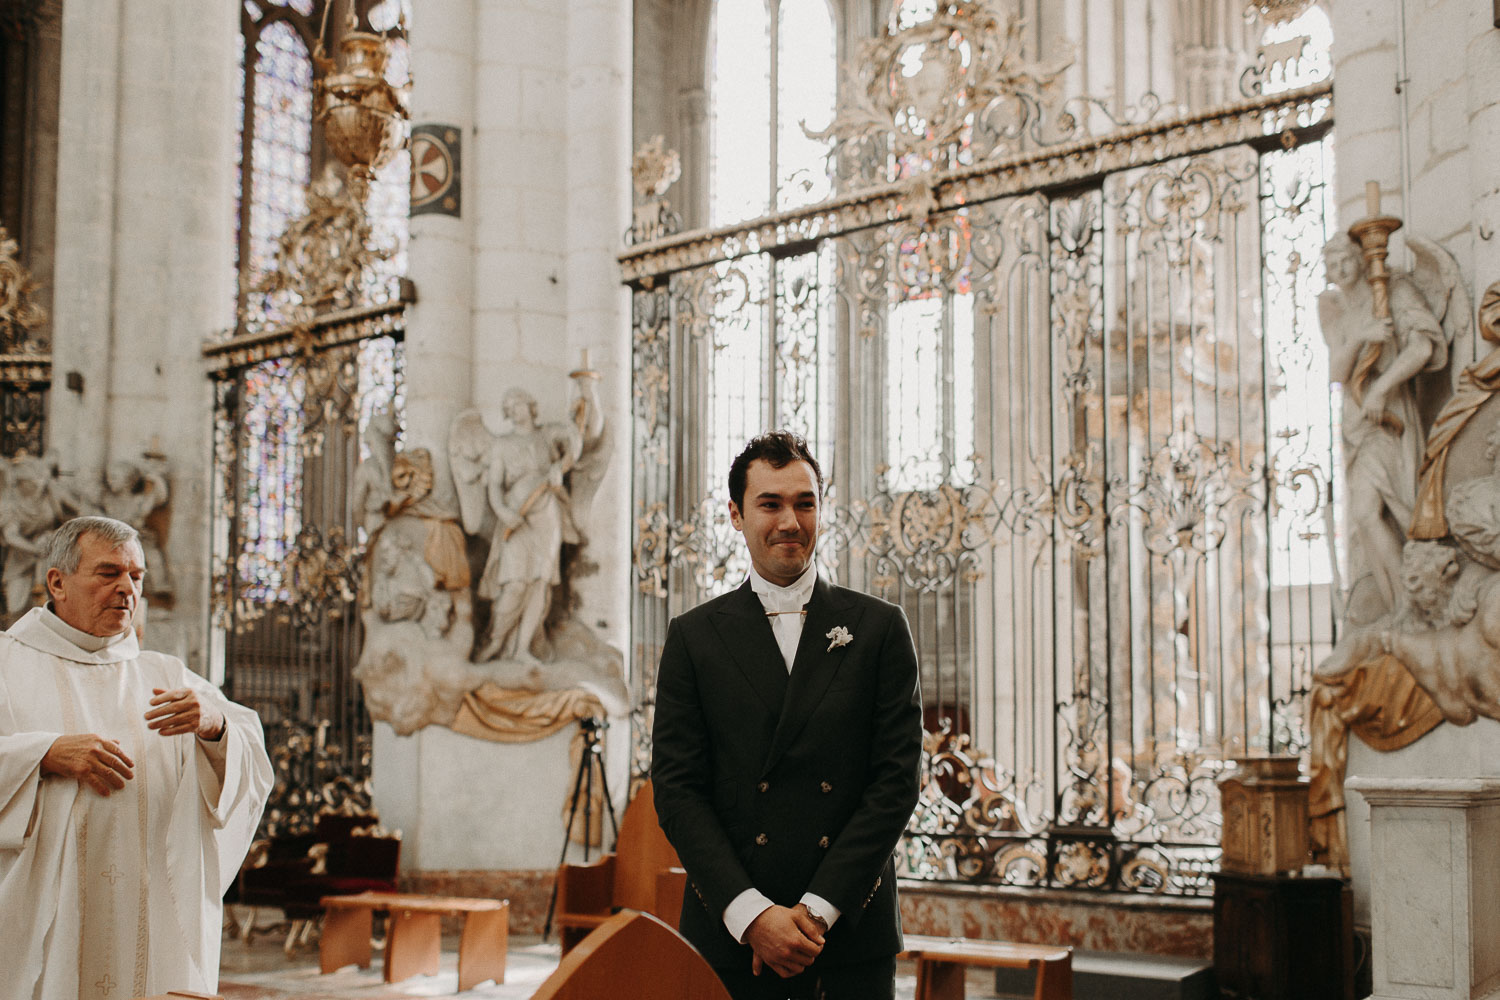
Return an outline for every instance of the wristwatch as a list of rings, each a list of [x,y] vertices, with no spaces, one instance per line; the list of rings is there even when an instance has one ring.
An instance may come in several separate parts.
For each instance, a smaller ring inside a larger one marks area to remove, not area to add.
[[[804,902],[802,904],[808,915],[819,928],[820,933],[826,935],[829,929],[827,920],[808,903]]]

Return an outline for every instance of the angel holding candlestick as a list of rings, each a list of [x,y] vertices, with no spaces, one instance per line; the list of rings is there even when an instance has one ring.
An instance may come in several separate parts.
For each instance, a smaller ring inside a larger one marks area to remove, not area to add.
[[[1361,247],[1341,233],[1323,248],[1329,288],[1318,297],[1321,328],[1329,347],[1329,380],[1343,385],[1342,427],[1345,465],[1345,514],[1348,527],[1349,581],[1345,618],[1352,624],[1367,624],[1395,610],[1401,590],[1402,549],[1415,506],[1417,475],[1427,434],[1416,385],[1421,375],[1445,370],[1454,333],[1467,326],[1465,295],[1456,264],[1443,248],[1413,235],[1406,240],[1416,262],[1415,270],[1391,272],[1382,283],[1373,282]]]

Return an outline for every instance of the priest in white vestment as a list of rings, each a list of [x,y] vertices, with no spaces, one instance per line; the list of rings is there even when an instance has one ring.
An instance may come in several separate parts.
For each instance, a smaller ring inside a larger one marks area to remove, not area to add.
[[[58,529],[47,554],[48,607],[33,609],[0,638],[0,998],[7,1000],[119,1000],[176,990],[216,992],[224,892],[247,852],[273,779],[258,716],[229,700],[175,657],[140,649],[132,627],[145,568],[135,529],[111,518],[76,518]]]

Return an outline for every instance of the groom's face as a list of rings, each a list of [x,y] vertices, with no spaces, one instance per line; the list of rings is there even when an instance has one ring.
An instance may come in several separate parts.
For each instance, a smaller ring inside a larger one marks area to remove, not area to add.
[[[732,525],[744,534],[754,568],[767,581],[780,586],[790,585],[805,572],[814,555],[819,523],[819,501],[817,478],[807,462],[794,461],[779,469],[758,458],[747,467],[743,511],[731,499],[730,509]]]

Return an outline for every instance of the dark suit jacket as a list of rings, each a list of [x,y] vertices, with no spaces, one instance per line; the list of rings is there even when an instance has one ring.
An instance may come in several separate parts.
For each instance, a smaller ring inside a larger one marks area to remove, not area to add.
[[[900,607],[826,582],[816,581],[790,676],[760,601],[747,583],[676,618],[670,625],[660,664],[654,720],[652,774],[659,821],[689,874],[680,931],[717,967],[750,969],[751,951],[734,940],[723,924],[722,912],[739,893],[754,886],[779,905],[794,906],[808,890],[841,909],[816,965],[839,965],[892,956],[902,949],[892,853],[917,802],[922,730],[915,645]],[[846,628],[853,640],[830,651],[827,633],[837,625]]]

